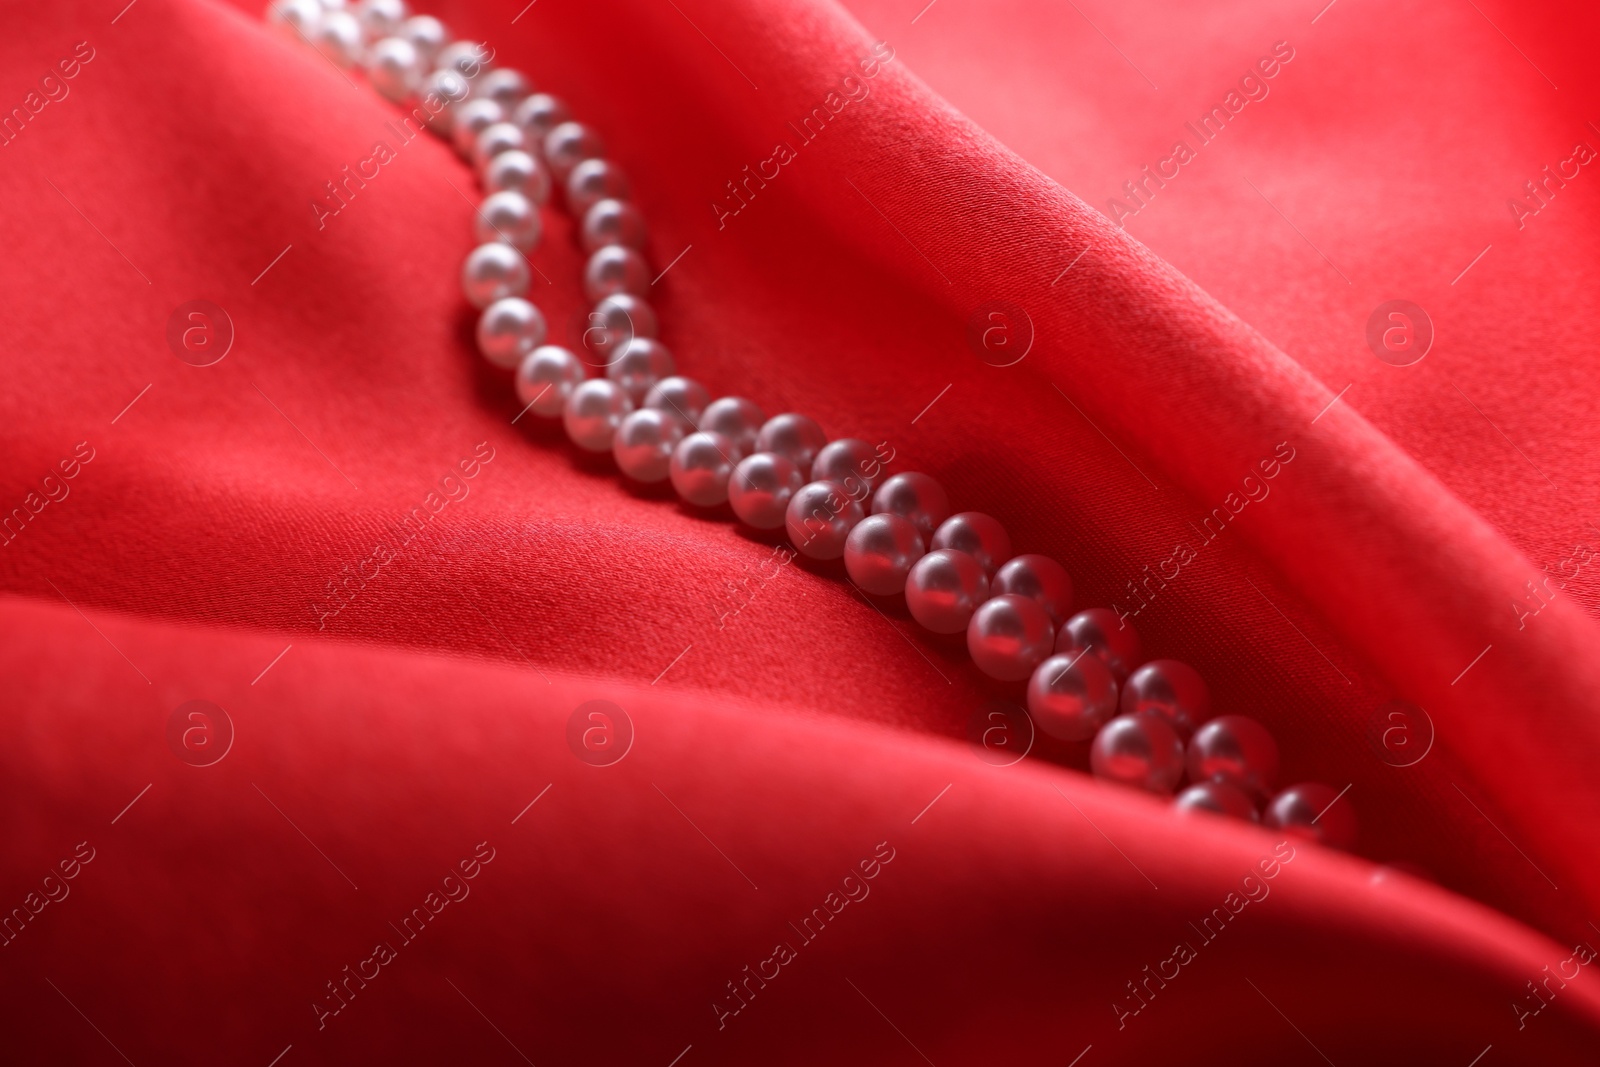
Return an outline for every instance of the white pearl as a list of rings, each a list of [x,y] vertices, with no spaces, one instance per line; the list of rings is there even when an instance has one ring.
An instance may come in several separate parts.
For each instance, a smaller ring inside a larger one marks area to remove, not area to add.
[[[601,199],[590,206],[584,214],[581,229],[581,239],[585,251],[592,253],[607,245],[621,245],[641,251],[648,237],[642,213],[631,203],[615,199]]]
[[[798,468],[787,458],[773,453],[759,452],[743,458],[735,469],[729,483],[729,502],[736,515],[747,524],[757,529],[774,529],[784,525],[789,502],[794,493],[802,487],[804,479]]]
[[[368,77],[375,90],[387,99],[396,102],[404,102],[417,91],[421,78],[421,62],[413,45],[401,37],[388,37],[376,42],[367,56]]]
[[[354,10],[367,40],[377,40],[394,36],[409,13],[405,0],[361,0]]]
[[[522,127],[529,140],[531,154],[543,157],[545,139],[553,129],[571,119],[571,112],[563,100],[546,93],[534,93],[519,103],[514,110],[512,120]]]
[[[470,158],[475,150],[478,138],[487,128],[504,119],[504,110],[493,100],[472,98],[454,106],[453,134],[457,151],[464,157]]]
[[[434,132],[448,139],[453,139],[456,115],[454,106],[469,97],[470,88],[465,79],[456,71],[440,69],[429,73],[422,79],[419,95],[428,114],[427,123]]]
[[[707,406],[700,419],[700,429],[720,433],[731,443],[737,456],[741,457],[750,453],[754,448],[759,428],[765,419],[761,409],[751,401],[740,397],[722,397]]]
[[[620,350],[637,337],[655,338],[658,334],[658,320],[652,308],[642,298],[625,293],[617,293],[600,300],[590,314],[582,339],[583,348],[593,356],[593,365],[608,365]]]
[[[845,542],[844,558],[846,569],[852,581],[867,593],[882,596],[894,595],[903,591],[910,569],[925,552],[925,542],[913,523],[896,514],[881,514],[865,517],[852,528]]]
[[[573,169],[584,160],[601,156],[604,151],[604,144],[598,133],[587,125],[569,120],[553,128],[546,136],[543,147],[543,155],[557,180],[564,183]]]
[[[948,549],[929,551],[917,561],[908,574],[905,588],[908,610],[917,622],[934,633],[953,634],[966,630],[972,615],[989,596],[988,579],[979,561],[967,553]]]
[[[882,475],[882,466],[873,447],[866,441],[854,438],[843,438],[828,443],[818,452],[811,469],[812,480],[828,480],[840,483],[853,498],[863,501],[867,499],[873,486]]]
[[[1085,652],[1074,655],[1055,654],[1044,660],[1033,672],[1027,690],[1028,709],[1041,729],[1052,737],[1067,741],[1083,741],[1091,739],[1104,724],[1116,715],[1118,703],[1118,685],[1109,668],[1100,658]]]
[[[506,370],[517,369],[525,357],[544,341],[547,331],[545,318],[535,305],[519,297],[509,297],[495,301],[485,309],[479,319],[476,336],[480,351],[491,364]]]
[[[483,186],[487,193],[506,191],[519,192],[535,204],[542,205],[548,200],[551,184],[548,172],[533,156],[524,150],[508,150],[496,154],[484,168]]]
[[[859,502],[849,497],[838,483],[826,481],[813,481],[801,487],[790,499],[785,518],[786,531],[795,548],[810,559],[833,560],[842,558],[849,533],[865,516]]]
[[[1039,664],[1050,656],[1054,637],[1053,627],[1044,608],[1032,599],[1012,594],[1004,594],[990,598],[976,609],[967,627],[967,645],[975,663],[985,674],[1003,681],[1017,681],[1028,678]]]
[[[662,481],[669,476],[672,453],[685,434],[685,424],[674,415],[658,409],[647,408],[634,410],[620,424],[613,443],[613,455],[621,471],[633,480],[648,484]]]
[[[473,306],[481,309],[504,297],[525,295],[530,285],[530,273],[526,260],[512,246],[499,242],[481,244],[467,256],[462,269],[463,292]]]
[[[641,403],[653,387],[662,379],[671,377],[675,372],[675,362],[669,350],[657,340],[646,338],[636,338],[626,344],[607,367],[607,377],[621,385],[634,403]]]
[[[601,248],[590,256],[585,267],[584,281],[585,291],[591,300],[599,301],[614,294],[623,293],[641,296],[649,289],[650,281],[648,268],[639,253],[623,246],[614,245]]]
[[[569,213],[575,218],[582,219],[591,207],[603,200],[627,200],[631,191],[630,181],[616,164],[604,159],[588,159],[576,165],[568,175],[565,188]]]
[[[1072,584],[1067,572],[1060,564],[1046,556],[1035,554],[1024,554],[1003,562],[993,574],[992,585],[995,594],[1017,594],[1037,600],[1050,616],[1053,624],[1059,627],[1069,618],[1072,601]],[[1065,653],[1069,649],[1058,647],[1056,651]]]
[[[488,50],[482,43],[464,40],[451,43],[440,49],[436,58],[437,69],[446,69],[455,71],[470,82],[488,69],[487,60]]]
[[[611,450],[616,429],[634,406],[620,387],[607,379],[589,379],[578,385],[569,395],[563,411],[564,427],[569,438],[579,447],[592,452],[606,452]]]
[[[719,433],[700,431],[685,436],[674,450],[670,465],[670,477],[675,490],[686,502],[701,507],[714,507],[728,500],[728,486],[735,463],[736,453],[732,442]]]
[[[406,19],[401,25],[397,35],[411,43],[416,50],[423,67],[430,70],[435,66],[438,54],[447,41],[447,31],[443,24],[436,18],[426,15],[417,15]]]
[[[478,240],[486,243],[499,240],[525,252],[536,246],[542,233],[542,222],[537,208],[522,194],[510,191],[492,193],[483,201],[475,220],[475,230]]]
[[[951,516],[940,524],[934,533],[930,545],[932,549],[951,549],[969,554],[981,565],[987,577],[992,578],[1001,564],[1010,559],[1012,554],[1010,538],[999,522],[986,514],[975,512],[963,512]]]
[[[791,412],[776,415],[766,421],[759,431],[755,448],[759,450],[775,452],[787,456],[803,473],[810,474],[817,454],[826,443],[826,435],[818,423],[804,415]]]
[[[930,476],[915,471],[893,475],[881,485],[874,494],[871,510],[874,514],[891,512],[911,520],[925,539],[930,537],[949,514],[948,498],[943,488]]]
[[[313,40],[319,52],[338,66],[347,69],[355,65],[361,55],[362,39],[360,26],[355,17],[347,12],[327,12],[317,24]]]
[[[525,149],[525,138],[520,127],[506,121],[500,121],[485,127],[479,134],[473,148],[473,161],[480,171],[484,170],[493,159],[505,152]]]
[[[520,401],[537,415],[548,418],[560,416],[571,393],[586,377],[583,365],[576,355],[567,349],[552,345],[543,345],[534,349],[520,364],[516,378],[516,390]]]
[[[1122,715],[1109,720],[1096,735],[1090,749],[1091,770],[1095,776],[1158,794],[1171,794],[1184,770],[1183,744],[1174,730],[1162,717],[1151,715]]]
[[[711,401],[709,391],[697,381],[682,376],[669,376],[657,382],[649,391],[644,400],[644,407],[663,410],[675,415],[692,427],[698,428],[702,413]]]
[[[289,40],[303,44],[313,39],[323,14],[323,9],[318,0],[277,0],[268,7],[267,20]]]
[[[476,96],[496,100],[509,115],[518,103],[528,95],[531,90],[531,84],[521,72],[507,67],[490,71],[481,77],[476,88]]]

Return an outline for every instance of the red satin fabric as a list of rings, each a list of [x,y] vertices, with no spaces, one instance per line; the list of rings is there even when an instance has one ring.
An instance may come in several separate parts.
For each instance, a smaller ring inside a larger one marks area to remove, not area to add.
[[[1041,744],[1017,767],[988,766],[964,738],[985,700],[1018,695],[977,675],[960,647],[852,594],[836,567],[774,563],[774,542],[637,491],[518,412],[507,380],[476,359],[455,273],[470,242],[471,173],[431,137],[401,144],[378,97],[264,30],[257,11],[197,0],[30,7],[2,42],[8,110],[87,40],[94,56],[2,149],[7,273],[4,508],[22,507],[64,460],[77,472],[2,548],[4,902],[30,916],[0,950],[0,1020],[18,1062],[438,1062],[1072,1062],[1472,1062],[1590,1063],[1600,1042],[1600,988],[1583,957],[1600,939],[1594,569],[1574,546],[1596,545],[1592,423],[1596,197],[1590,173],[1545,181],[1594,131],[1591,9],[1259,3],[1205,11],[1170,5],[716,3],[447,3],[432,11],[559,94],[604,132],[650,221],[664,336],[687,374],[877,442],[1072,571],[1083,606],[1119,602],[1186,544],[1194,554],[1133,618],[1149,652],[1197,665],[1222,709],[1258,717],[1279,737],[1288,778],[1346,785],[1363,827],[1357,857],[1194,819],[1083,776],[1084,747]],[[1282,41],[1268,87],[1118,228],[1111,202]],[[569,343],[582,316],[571,226],[549,212],[534,297]],[[599,697],[625,707],[637,730],[627,759],[603,769],[576,760],[565,739],[572,709]],[[1425,307],[1439,339],[1413,367],[1380,363],[1363,340],[1372,308],[1399,297]],[[228,309],[238,341],[215,367],[180,363],[164,337],[174,307],[201,297]],[[237,733],[225,760],[204,769],[177,760],[164,733],[174,708],[195,698],[226,707]],[[996,368],[968,343],[972,316],[995,300],[1025,310],[1035,341],[1020,363]],[[1420,763],[1396,769],[1374,747],[1385,701],[1425,706],[1438,736]],[[477,471],[394,562],[373,572],[372,551],[465,460]],[[395,155],[321,230],[309,201],[382,140]],[[1294,457],[1213,541],[1193,529],[1281,446]],[[1416,861],[1439,881],[1372,880],[1373,860]],[[1537,213],[1507,208],[1537,178],[1547,193]],[[326,587],[353,572],[356,594],[335,614]]]

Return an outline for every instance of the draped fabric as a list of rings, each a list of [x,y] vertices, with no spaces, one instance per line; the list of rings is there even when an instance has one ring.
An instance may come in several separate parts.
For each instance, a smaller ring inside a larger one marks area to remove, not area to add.
[[[975,671],[964,649],[766,536],[623,481],[519,406],[508,378],[478,358],[458,280],[478,192],[469,166],[361,82],[264,27],[256,3],[100,0],[0,7],[4,390],[0,640],[0,1037],[12,1063],[1145,1063],[1159,1055],[1232,1063],[1592,1063],[1600,1043],[1600,828],[1594,343],[1600,197],[1593,6],[1276,0],[1220,5],[871,0],[445,1],[430,11],[566,100],[604,135],[650,224],[651,302],[685,374],[881,446],[1073,573],[1077,604],[1124,611],[1151,654],[1193,663],[1223,710],[1260,719],[1280,741],[1285,779],[1343,788],[1362,830],[1353,854],[1171,808],[1088,777],[1086,746],[984,733],[993,704],[1022,694]],[[577,344],[586,313],[572,223],[547,210],[533,289],[557,343]],[[585,729],[627,750],[599,766]]]

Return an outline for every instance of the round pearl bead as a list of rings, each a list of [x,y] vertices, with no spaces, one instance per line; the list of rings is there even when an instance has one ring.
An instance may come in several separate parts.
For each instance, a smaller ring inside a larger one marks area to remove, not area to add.
[[[440,49],[435,61],[438,69],[453,71],[470,82],[488,69],[487,57],[488,51],[485,45],[475,41],[461,40],[446,45]]]
[[[1119,682],[1125,681],[1142,658],[1142,646],[1136,630],[1109,608],[1093,608],[1077,613],[1067,620],[1058,633],[1056,653],[1073,654],[1086,650],[1102,659]]]
[[[598,133],[584,124],[568,120],[553,128],[546,136],[544,143],[544,158],[558,180],[565,182],[573,169],[581,162],[604,155],[604,144]]]
[[[374,44],[367,57],[368,79],[379,94],[392,102],[403,102],[415,93],[421,82],[421,60],[414,45],[401,37],[387,37]]]
[[[585,251],[592,253],[608,245],[620,245],[642,251],[647,238],[646,227],[642,213],[632,204],[619,199],[600,199],[592,204],[583,215],[581,238]]]
[[[447,33],[443,23],[436,18],[426,15],[416,15],[408,18],[400,25],[397,35],[411,44],[418,54],[420,64],[429,70],[435,65],[438,55],[447,42]]]
[[[340,68],[347,69],[355,65],[361,53],[362,37],[360,26],[355,16],[343,10],[325,13],[316,25],[313,41],[318,51]]]
[[[1251,796],[1236,786],[1223,781],[1203,781],[1188,787],[1178,794],[1174,801],[1174,807],[1181,812],[1207,812],[1231,817],[1254,823],[1259,822],[1260,817]]]
[[[489,127],[504,120],[505,114],[499,104],[492,100],[481,98],[471,98],[455,106],[453,133],[456,149],[464,157],[471,158],[476,147],[478,137]]]
[[[419,93],[424,103],[424,110],[428,112],[427,124],[437,133],[453,141],[456,115],[454,106],[467,98],[471,92],[467,80],[454,70],[438,69],[423,77]]]
[[[1259,796],[1269,795],[1275,784],[1279,765],[1278,748],[1270,733],[1256,721],[1243,716],[1225,715],[1209,721],[1199,728],[1189,742],[1186,755],[1186,768],[1192,782],[1223,781]]]
[[[582,363],[571,351],[555,345],[544,345],[534,349],[520,364],[516,378],[516,390],[520,401],[537,415],[548,418],[559,416],[563,413],[568,397],[586,377]]]
[[[766,420],[758,433],[755,447],[760,451],[770,451],[786,456],[804,473],[811,472],[817,454],[826,443],[826,435],[817,422],[799,413],[783,413]]]
[[[276,0],[268,7],[267,20],[288,39],[296,43],[301,43],[313,39],[324,10],[318,0]]]
[[[650,283],[649,272],[644,260],[636,250],[620,245],[601,247],[589,257],[585,268],[584,281],[585,291],[591,300],[599,301],[608,296],[621,293],[641,296],[648,290]]]
[[[525,151],[526,142],[522,129],[509,121],[498,121],[484,128],[479,134],[473,149],[473,161],[480,170],[486,170],[489,163],[500,154],[511,151]]]
[[[691,427],[698,428],[702,413],[711,400],[708,390],[695,380],[679,376],[671,376],[662,379],[652,386],[644,400],[644,407],[659,409],[674,415]]]
[[[535,305],[519,297],[509,297],[496,301],[483,311],[477,326],[476,336],[480,351],[491,364],[506,370],[517,369],[527,354],[544,341],[547,331],[544,317]]]
[[[477,96],[495,101],[509,114],[521,100],[527,96],[532,89],[528,79],[520,72],[506,67],[484,73],[480,79],[476,91]]]
[[[636,338],[656,338],[658,334],[658,319],[651,306],[640,297],[627,293],[617,293],[600,300],[590,314],[583,338],[584,348],[593,358],[595,365],[608,365],[625,346]]]
[[[909,572],[905,588],[908,609],[913,618],[925,628],[935,633],[952,634],[966,630],[975,611],[989,596],[989,582],[979,562],[967,553],[946,548],[929,552],[916,561]]]
[[[925,553],[925,542],[914,524],[898,515],[885,513],[865,517],[852,528],[846,540],[844,558],[846,569],[852,581],[868,594],[887,596],[903,592],[910,569]]]
[[[1124,714],[1154,713],[1164,718],[1186,737],[1210,717],[1211,702],[1208,688],[1198,673],[1188,665],[1176,660],[1160,659],[1150,661],[1131,674],[1122,687],[1121,710]]]
[[[684,501],[700,507],[714,507],[727,501],[729,484],[737,453],[732,443],[720,433],[701,431],[685,436],[673,453],[670,466],[670,477],[675,490]]]
[[[535,204],[541,205],[547,202],[551,187],[549,174],[538,161],[526,151],[513,149],[496,154],[484,168],[483,185],[487,193],[494,193],[504,191],[518,192]]]
[[[530,275],[528,265],[522,255],[508,244],[493,242],[480,245],[467,256],[462,269],[462,283],[464,294],[473,306],[481,309],[504,297],[525,295],[530,285]]]
[[[990,598],[977,608],[967,626],[967,646],[976,665],[988,676],[1004,681],[1016,681],[1028,678],[1043,660],[1050,655],[1054,634],[1048,615],[1036,601],[1011,593]]]
[[[751,401],[738,397],[724,397],[716,400],[706,407],[700,421],[700,428],[721,434],[730,441],[738,456],[743,456],[754,450],[759,428],[765,420],[761,409]]]
[[[557,97],[544,93],[534,93],[517,105],[511,119],[523,128],[529,140],[530,150],[534,155],[542,157],[546,138],[553,129],[571,119],[571,113],[567,105]]]
[[[948,498],[943,488],[930,476],[915,471],[892,475],[879,487],[874,495],[871,508],[872,514],[893,513],[912,521],[924,539],[928,539],[949,514]]]
[[[786,532],[798,551],[809,558],[820,560],[833,560],[843,557],[847,538],[852,528],[864,518],[864,512],[859,502],[850,498],[836,482],[814,481],[801,487],[790,499],[785,518]]]
[[[820,449],[812,465],[811,476],[814,480],[827,480],[840,483],[854,499],[865,501],[882,473],[882,466],[873,447],[866,441],[854,438],[843,438],[828,443]]]
[[[1044,608],[1055,626],[1060,627],[1070,613],[1072,594],[1072,582],[1066,570],[1054,560],[1040,554],[1025,554],[1008,560],[1002,558],[993,574],[993,587],[996,594],[1005,593],[1025,596],[1035,600]],[[958,515],[947,521],[946,526],[963,517]],[[1072,651],[1058,646],[1056,652]]]
[[[565,188],[569,213],[575,218],[582,219],[591,207],[602,200],[627,200],[631,190],[629,181],[619,166],[605,159],[587,159],[574,166],[567,178]]]
[[[677,417],[658,409],[636,409],[624,418],[617,430],[613,444],[613,456],[623,473],[636,481],[646,484],[660,482],[668,477],[672,455],[685,433],[685,426]]]
[[[391,37],[399,31],[401,24],[409,14],[407,4],[402,0],[362,0],[354,9],[365,38],[372,40]]]
[[[1028,684],[1027,703],[1034,720],[1045,733],[1063,741],[1087,741],[1117,713],[1118,686],[1108,667],[1097,657],[1081,653],[1076,655],[1053,654],[1035,669]]]
[[[1012,557],[1011,541],[1003,526],[995,519],[985,514],[976,512],[961,512],[946,518],[935,531],[930,544],[933,549],[949,549],[969,554],[981,565],[987,577],[994,577],[998,568]],[[1052,625],[1059,623],[1052,612]],[[1043,604],[1048,612],[1051,605]],[[1008,589],[1003,592],[1018,592]]]
[[[579,447],[592,452],[610,452],[617,427],[632,410],[632,403],[619,385],[606,379],[590,379],[579,384],[568,397],[563,412],[564,425],[568,436]]]
[[[652,388],[661,380],[675,374],[675,361],[667,348],[655,339],[636,338],[626,344],[607,367],[607,377],[621,385],[635,405],[641,403]]]
[[[1348,850],[1353,849],[1358,838],[1358,822],[1349,801],[1341,798],[1338,791],[1319,783],[1302,783],[1290,787],[1277,794],[1268,805],[1262,820],[1267,826],[1301,837],[1315,840],[1327,846]]]
[[[729,483],[729,502],[736,515],[747,524],[757,529],[775,529],[784,525],[789,502],[793,495],[805,483],[800,470],[785,457],[772,453],[758,452],[742,459],[735,469]]]
[[[501,241],[525,252],[536,246],[542,233],[542,223],[537,207],[519,192],[502,191],[491,194],[483,201],[475,220],[476,237],[482,242]]]
[[[1172,726],[1157,715],[1122,715],[1108,721],[1096,735],[1090,749],[1090,765],[1095,776],[1158,794],[1170,794],[1183,774],[1183,746]]]

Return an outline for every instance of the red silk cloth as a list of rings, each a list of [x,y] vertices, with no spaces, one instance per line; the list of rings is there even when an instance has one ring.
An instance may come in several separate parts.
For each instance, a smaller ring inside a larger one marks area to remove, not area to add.
[[[1148,654],[1194,663],[1220,709],[1259,718],[1280,739],[1287,778],[1343,786],[1363,825],[1358,854],[1333,853],[1253,827],[1173,818],[1163,805],[1086,777],[1084,747],[1039,743],[1018,766],[991,766],[966,739],[985,702],[1019,695],[978,675],[961,647],[853,594],[836,567],[786,562],[776,543],[627,485],[531,419],[475,353],[456,271],[470,243],[473,175],[436,139],[403,137],[399,109],[263,27],[258,9],[198,0],[32,4],[4,35],[5,351],[0,766],[4,837],[0,1031],[16,1062],[475,1063],[1146,1063],[1163,1054],[1209,1062],[1592,1063],[1600,1042],[1599,662],[1594,654],[1596,222],[1596,9],[1586,5],[1259,2],[1225,5],[869,0],[443,3],[433,12],[564,98],[604,133],[650,221],[663,335],[687,374],[889,448],[1074,574],[1079,603],[1132,610]],[[533,295],[569,345],[583,316],[572,225],[549,211]],[[201,298],[225,308],[237,337],[211,367],[180,362],[166,340],[175,308]],[[626,709],[634,747],[612,767],[582,763],[567,741],[573,709],[600,698]],[[232,748],[206,768],[178,759],[168,722],[191,699],[226,709]],[[1419,306],[1434,336],[1424,358],[1403,367],[1406,336],[1368,346],[1368,319],[1390,299]],[[1419,863],[1436,881],[1372,876],[1390,859]],[[1386,704],[1419,705],[1397,747]],[[355,171],[336,215],[311,205]]]

